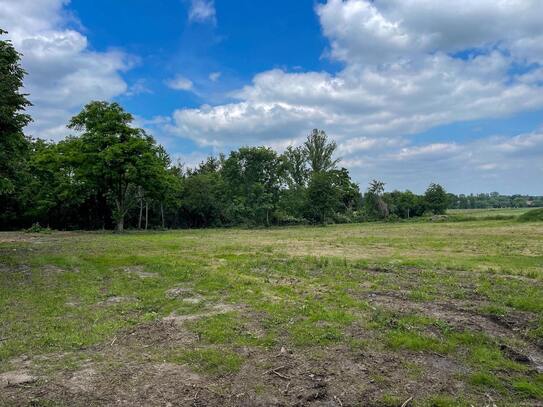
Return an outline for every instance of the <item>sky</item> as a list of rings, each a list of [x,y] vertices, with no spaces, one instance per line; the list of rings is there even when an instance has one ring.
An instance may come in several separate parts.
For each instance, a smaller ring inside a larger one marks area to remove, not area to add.
[[[371,179],[384,180],[387,190],[406,189],[421,193],[432,181],[455,193],[499,192],[543,195],[543,0],[273,0],[0,0],[0,26],[23,56],[22,63],[28,74],[24,85],[34,106],[29,110],[35,121],[26,129],[29,135],[57,141],[70,134],[65,124],[90,100],[116,101],[134,115],[136,125],[149,131],[169,152],[174,159],[193,167],[207,156],[245,146],[266,145],[281,151],[289,145],[302,143],[313,128],[323,129],[338,145],[337,156],[364,190]]]

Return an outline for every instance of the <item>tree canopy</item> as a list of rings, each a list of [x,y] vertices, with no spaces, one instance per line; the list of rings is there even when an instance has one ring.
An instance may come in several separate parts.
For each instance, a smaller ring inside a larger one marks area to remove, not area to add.
[[[26,73],[20,65],[21,56],[8,40],[4,40],[0,38],[0,195],[12,193],[15,189],[17,173],[21,168],[28,149],[28,141],[23,132],[24,127],[32,120],[24,110],[32,105],[27,98],[28,95],[21,92],[24,77]],[[5,30],[0,29],[0,36],[6,34]]]

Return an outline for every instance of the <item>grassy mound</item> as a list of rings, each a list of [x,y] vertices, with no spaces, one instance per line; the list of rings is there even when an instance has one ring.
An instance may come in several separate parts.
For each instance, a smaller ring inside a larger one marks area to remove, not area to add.
[[[525,213],[518,218],[519,221],[528,222],[539,221],[543,221],[543,208],[541,208],[537,209],[531,210]]]

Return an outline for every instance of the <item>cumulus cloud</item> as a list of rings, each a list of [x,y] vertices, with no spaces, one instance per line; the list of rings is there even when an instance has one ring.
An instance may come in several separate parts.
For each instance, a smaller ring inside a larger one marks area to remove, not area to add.
[[[216,12],[214,2],[213,0],[190,0],[189,16],[189,21],[197,22],[202,23],[207,22],[216,23]]]
[[[169,128],[173,133],[193,140],[200,145],[226,149],[242,144],[279,144],[287,140],[301,140],[311,128],[323,128],[339,142],[339,154],[354,168],[383,168],[373,157],[378,157],[393,168],[411,164],[412,159],[421,160],[428,158],[425,165],[435,164],[438,157],[444,167],[458,165],[458,160],[449,160],[465,150],[460,143],[430,143],[426,146],[414,145],[414,135],[434,127],[462,121],[506,117],[516,113],[543,108],[543,50],[541,46],[543,2],[536,0],[491,0],[448,2],[433,0],[329,0],[315,9],[330,45],[324,56],[343,63],[344,67],[337,73],[319,72],[289,72],[277,69],[257,74],[250,84],[232,93],[233,103],[178,110],[173,115],[174,125]],[[481,168],[490,169],[490,163],[480,163]]]
[[[8,38],[12,40],[15,46],[23,55],[22,64],[28,73],[25,83],[25,91],[30,93],[30,99],[35,106],[29,110],[35,121],[28,127],[28,133],[44,138],[58,139],[68,134],[65,126],[71,115],[83,104],[93,99],[109,99],[127,91],[127,85],[121,76],[121,72],[129,68],[132,62],[130,57],[120,51],[95,52],[90,50],[87,37],[80,32],[66,27],[70,17],[63,8],[69,0],[20,0],[0,2],[0,26],[10,32]]]
[[[174,78],[166,82],[167,86],[171,88],[171,89],[178,90],[188,91],[193,89],[193,82],[187,78],[184,77],[180,75],[179,75]]]
[[[518,56],[533,62],[543,61],[540,38],[543,32],[540,20],[543,13],[543,3],[538,0],[489,0],[444,2],[436,0],[382,0],[375,2],[360,0],[330,0],[325,4],[319,5],[316,10],[320,18],[325,35],[331,39],[331,53],[335,58],[347,61],[361,61],[373,63],[386,63],[402,57],[406,58],[433,52],[453,53],[469,49],[491,49],[497,47],[509,50]]]
[[[540,158],[543,154],[543,131],[539,130],[531,133],[521,134],[513,137],[491,136],[468,142],[433,143],[425,145],[416,145],[382,152],[384,153],[368,155],[362,166],[353,166],[354,171],[363,171],[368,178],[377,177],[385,180],[391,188],[412,188],[417,191],[423,191],[430,181],[443,182],[450,190],[458,193],[498,191],[504,193],[538,193],[533,189],[535,181],[543,177],[543,163]]]

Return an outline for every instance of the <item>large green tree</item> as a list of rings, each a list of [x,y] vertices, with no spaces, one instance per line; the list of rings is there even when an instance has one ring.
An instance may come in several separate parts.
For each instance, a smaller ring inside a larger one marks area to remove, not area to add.
[[[311,177],[307,190],[307,201],[306,210],[308,219],[315,223],[325,224],[333,215],[340,205],[340,189],[336,184],[337,178],[334,173],[321,171],[322,172],[314,172]]]
[[[427,209],[431,211],[435,214],[444,214],[448,208],[449,200],[448,196],[445,190],[440,184],[431,183],[425,192],[425,201]]]
[[[160,156],[164,152],[157,146],[153,138],[147,134],[141,129],[132,127],[133,117],[118,104],[99,101],[95,101],[86,105],[80,113],[72,118],[68,127],[81,132],[79,136],[71,138],[71,142],[77,146],[73,154],[77,177],[97,191],[104,192],[113,204],[113,215],[118,231],[124,231],[124,220],[127,213],[136,202],[136,191],[140,188],[158,193],[163,187],[156,188],[164,183],[164,158]]]
[[[277,153],[268,147],[243,147],[236,151],[232,152],[229,157],[225,160],[222,172],[229,197],[231,202],[230,212],[232,219],[251,224],[269,225],[271,221],[271,215],[275,208],[279,197],[282,175],[282,167]]]
[[[0,39],[0,195],[12,193],[15,188],[15,180],[25,161],[29,143],[23,132],[24,127],[31,121],[30,117],[24,110],[32,104],[27,100],[27,95],[21,92],[25,72],[20,64],[21,54],[15,49],[10,41]],[[0,29],[0,36],[7,32]]]
[[[312,172],[326,172],[334,169],[339,160],[340,159],[334,159],[333,156],[337,147],[336,143],[328,140],[326,133],[322,130],[314,129],[305,142],[303,148]]]

